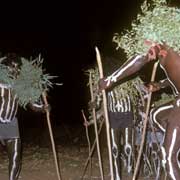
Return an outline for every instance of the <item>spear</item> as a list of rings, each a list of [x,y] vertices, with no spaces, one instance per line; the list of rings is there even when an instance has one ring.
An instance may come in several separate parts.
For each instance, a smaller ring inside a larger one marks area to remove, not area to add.
[[[58,162],[57,155],[56,151],[55,146],[53,135],[51,124],[50,115],[50,113],[48,109],[45,109],[46,113],[46,117],[49,131],[51,141],[52,147],[54,158],[56,170],[57,174],[58,180],[62,180],[59,168],[59,164]],[[43,92],[42,95],[45,106],[48,106],[47,96],[46,92]]]
[[[135,168],[135,170],[133,176],[133,180],[135,180],[137,175],[139,166],[142,153],[144,145],[146,132],[148,120],[148,115],[149,113],[151,100],[152,92],[150,91],[147,102],[146,111],[145,117],[143,125],[143,131],[141,143],[138,156],[137,161]],[[153,69],[151,77],[151,82],[154,82],[157,68],[158,64],[158,62],[156,62],[153,67]]]
[[[100,171],[101,177],[101,179],[104,180],[104,174],[102,165],[102,161],[101,157],[100,148],[99,140],[98,131],[97,123],[96,112],[95,108],[92,108],[92,111],[94,123],[94,127],[96,139],[97,150],[99,162]],[[91,102],[94,102],[94,97],[92,83],[92,76],[90,72],[89,79],[90,90],[91,98]]]
[[[113,163],[112,158],[112,153],[111,144],[110,131],[109,133],[110,129],[109,120],[108,116],[107,103],[106,93],[105,90],[102,90],[103,100],[103,105],[105,117],[106,130],[107,138],[108,149],[109,157],[110,170],[111,176],[111,180],[114,180],[113,164],[112,161]],[[100,53],[97,47],[95,47],[96,55],[97,62],[99,71],[100,78],[103,78],[104,77],[103,72],[102,63]]]

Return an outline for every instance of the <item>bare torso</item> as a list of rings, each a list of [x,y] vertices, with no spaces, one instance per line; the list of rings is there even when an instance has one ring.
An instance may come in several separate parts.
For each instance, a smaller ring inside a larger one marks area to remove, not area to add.
[[[167,56],[163,58],[160,59],[160,65],[161,67],[165,72],[167,76],[167,77],[175,89],[176,93],[179,94],[180,90],[180,58],[179,54],[171,49],[168,49],[167,52]]]

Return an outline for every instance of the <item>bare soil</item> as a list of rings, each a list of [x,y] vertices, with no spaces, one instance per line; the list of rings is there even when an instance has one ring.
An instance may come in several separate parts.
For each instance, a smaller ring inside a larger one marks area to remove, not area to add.
[[[22,165],[22,169],[20,175],[19,180],[58,180],[52,151],[51,144],[46,142],[43,145],[42,140],[43,142],[42,136],[37,136],[38,132],[38,129],[31,129],[31,138],[25,138],[23,142]],[[62,180],[80,180],[83,172],[85,162],[88,157],[88,147],[86,142],[86,138],[82,134],[82,132],[76,133],[75,132],[76,136],[67,135],[66,132],[65,137],[61,131],[57,130],[59,132],[55,132],[55,138],[57,153],[59,159],[61,176],[62,176]],[[4,147],[0,145],[0,180],[8,180],[8,161],[7,154]],[[97,153],[95,152],[92,159],[92,165],[91,180],[101,180],[100,175],[98,162]],[[105,180],[110,180],[109,173],[109,168],[107,158],[107,153],[105,150],[102,154],[103,164],[104,168]],[[131,175],[124,174],[122,179],[127,180],[132,179]],[[88,168],[84,177],[84,180],[90,179],[89,176],[89,168]],[[142,177],[138,180],[145,179],[153,179],[151,178],[144,178]],[[32,137],[37,137],[34,140]]]

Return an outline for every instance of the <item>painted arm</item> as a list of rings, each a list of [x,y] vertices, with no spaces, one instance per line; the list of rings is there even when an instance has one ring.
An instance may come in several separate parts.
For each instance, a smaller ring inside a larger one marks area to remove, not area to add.
[[[99,83],[99,90],[107,89],[111,87],[112,85],[118,81],[123,79],[131,75],[132,75],[140,70],[145,64],[149,62],[149,60],[148,56],[143,55],[139,55],[132,58],[127,61],[117,70],[109,76],[100,80]]]
[[[28,106],[30,109],[36,112],[38,112],[45,113],[47,109],[49,112],[51,108],[50,105],[47,106],[42,103],[43,102],[38,102],[36,103],[29,103]]]

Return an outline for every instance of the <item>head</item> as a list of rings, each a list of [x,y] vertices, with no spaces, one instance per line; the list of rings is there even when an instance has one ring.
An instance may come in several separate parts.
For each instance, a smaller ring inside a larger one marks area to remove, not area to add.
[[[13,53],[9,53],[7,54],[6,54],[4,59],[3,59],[1,63],[7,66],[11,74],[15,77],[17,77],[18,73],[19,75],[21,64],[22,66],[21,58],[16,55],[18,54]]]

